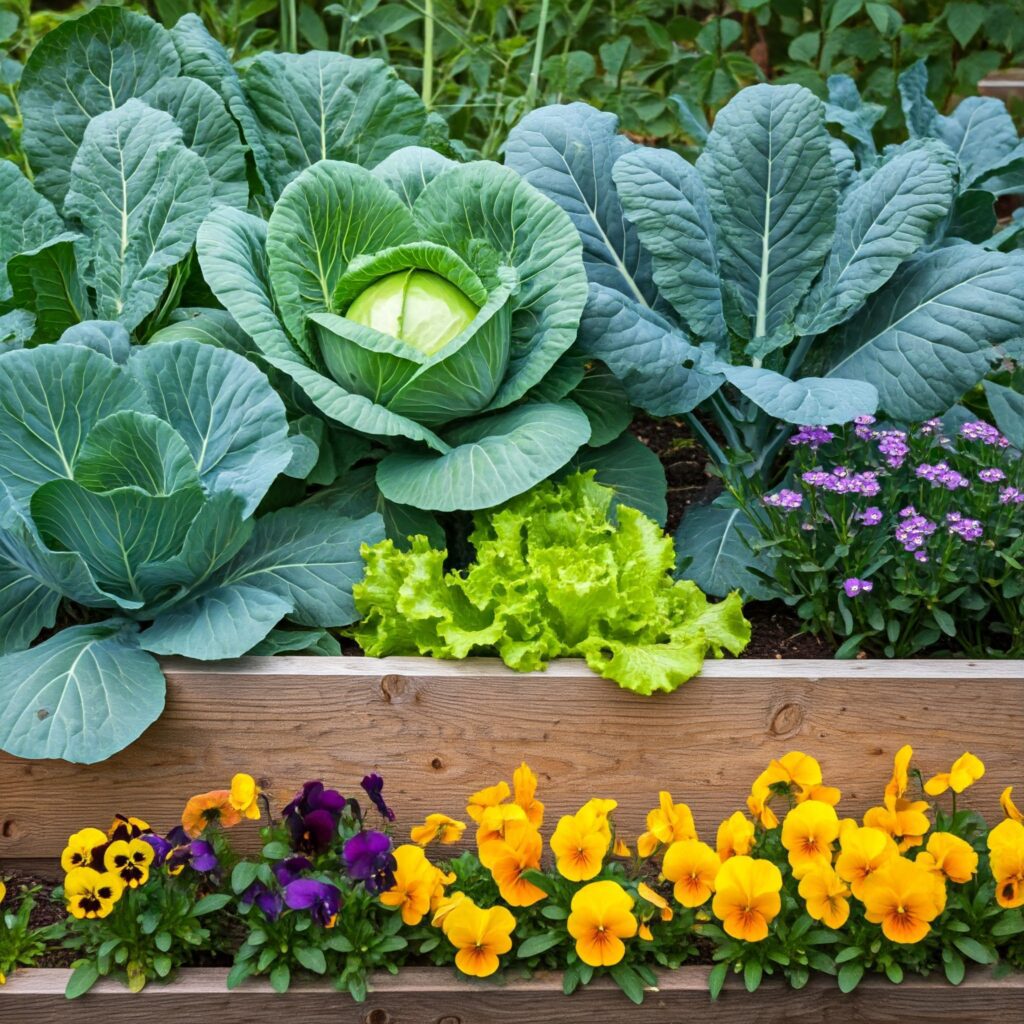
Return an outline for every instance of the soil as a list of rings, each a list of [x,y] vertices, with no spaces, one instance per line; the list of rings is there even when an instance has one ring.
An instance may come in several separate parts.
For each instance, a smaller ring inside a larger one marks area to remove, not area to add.
[[[19,899],[19,893],[23,888],[38,889],[34,896],[36,902],[29,919],[31,928],[41,928],[61,922],[67,917],[63,903],[52,898],[52,893],[55,886],[53,879],[39,875],[21,872],[7,872],[0,867],[0,878],[4,879],[7,889],[6,904]],[[34,966],[52,968],[69,967],[77,955],[72,951],[63,949],[59,945],[48,947],[46,953]]]

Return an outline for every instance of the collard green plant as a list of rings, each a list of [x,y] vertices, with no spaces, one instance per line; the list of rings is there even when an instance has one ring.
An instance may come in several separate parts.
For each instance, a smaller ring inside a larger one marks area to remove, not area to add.
[[[350,588],[361,573],[359,544],[384,535],[379,517],[348,520],[324,505],[281,510],[256,518],[253,514],[278,474],[287,471],[295,453],[282,403],[258,368],[230,351],[188,341],[161,343],[133,349],[119,324],[82,324],[55,344],[0,355],[0,707],[0,747],[20,757],[54,757],[89,763],[104,759],[131,742],[162,712],[165,682],[154,655],[177,654],[200,659],[236,658],[262,642],[283,619],[308,627],[345,626],[357,617]],[[58,622],[71,624],[34,646],[29,645]]]
[[[578,103],[533,112],[510,134],[506,162],[568,211],[583,239],[590,286],[577,347],[609,368],[636,405],[655,415],[686,415],[722,474],[770,475],[794,424],[839,424],[879,408],[895,419],[920,419],[943,413],[982,378],[1002,345],[1024,333],[1023,256],[992,251],[963,240],[950,213],[957,198],[958,162],[946,144],[923,138],[887,151],[869,173],[853,174],[851,152],[826,129],[824,104],[803,87],[758,85],[745,90],[721,111],[695,167],[670,151],[639,147],[617,133],[615,118]],[[684,520],[677,545],[691,560],[688,571],[706,591],[718,595],[740,584],[752,596],[764,594],[741,536],[751,525],[735,506],[696,510]],[[704,425],[711,419],[724,445]]]
[[[432,151],[413,146],[394,153],[372,169],[328,158],[305,170],[285,188],[268,221],[225,207],[211,214],[198,233],[198,254],[206,282],[272,367],[291,378],[327,420],[386,443],[389,451],[376,468],[376,483],[387,500],[420,509],[448,511],[490,507],[520,493],[564,466],[591,437],[591,424],[582,407],[566,397],[583,379],[583,361],[553,371],[574,340],[587,291],[579,239],[567,215],[512,171],[487,161],[458,165]]]

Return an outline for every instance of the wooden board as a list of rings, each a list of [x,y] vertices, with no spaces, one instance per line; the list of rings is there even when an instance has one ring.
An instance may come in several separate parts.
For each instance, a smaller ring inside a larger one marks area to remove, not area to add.
[[[873,976],[850,995],[842,996],[832,979],[816,978],[800,993],[770,981],[751,997],[732,979],[718,1002],[711,1003],[706,988],[707,968],[689,967],[662,976],[657,992],[649,992],[642,1006],[632,1006],[608,980],[600,980],[569,998],[562,995],[559,977],[542,975],[498,986],[468,983],[441,969],[406,969],[396,978],[380,976],[365,1004],[359,1006],[324,982],[295,986],[284,999],[273,994],[265,982],[253,981],[230,993],[225,988],[226,969],[187,969],[168,985],[153,985],[133,996],[115,982],[101,982],[92,993],[71,1005],[62,997],[68,970],[34,970],[17,973],[0,992],[0,1020],[8,1024],[151,1024],[155,1020],[210,1021],[219,1024],[246,1024],[277,1019],[284,1012],[297,1021],[329,1020],[338,1024],[584,1024],[628,1021],[632,1024],[674,1024],[693,1019],[705,1024],[934,1024],[1018,1024],[1024,1017],[1024,975],[997,981],[976,971],[956,990],[937,978],[908,977],[899,987]]]
[[[1024,69],[1007,69],[991,73],[979,82],[978,90],[981,95],[994,97],[1007,102],[1011,99],[1024,99]]]
[[[662,786],[691,805],[703,836],[712,836],[719,820],[743,804],[751,781],[770,759],[796,748],[820,758],[829,782],[843,789],[845,813],[858,813],[879,800],[897,747],[910,741],[925,773],[943,770],[966,749],[985,759],[989,772],[971,793],[971,805],[995,820],[999,790],[1014,782],[1024,796],[1024,662],[721,660],[674,694],[643,698],[591,674],[580,661],[557,662],[546,673],[516,674],[491,659],[451,663],[425,659],[279,658],[215,664],[167,661],[168,697],[165,715],[133,746],[100,766],[77,766],[55,761],[23,761],[0,753],[0,859],[57,857],[70,833],[87,825],[106,826],[115,811],[142,816],[160,830],[175,824],[187,796],[227,785],[234,771],[250,771],[269,790],[278,808],[306,778],[322,777],[345,792],[356,792],[364,771],[379,770],[404,829],[432,810],[463,815],[466,794],[510,775],[523,758],[539,773],[549,824],[593,795],[616,798],[620,832],[635,836]],[[254,828],[240,825],[237,834],[254,841]]]

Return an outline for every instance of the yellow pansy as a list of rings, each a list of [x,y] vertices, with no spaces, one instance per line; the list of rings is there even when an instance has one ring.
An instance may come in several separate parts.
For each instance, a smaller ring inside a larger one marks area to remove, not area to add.
[[[948,772],[938,773],[925,783],[924,790],[928,795],[937,796],[951,789],[957,794],[961,793],[983,777],[985,772],[985,766],[981,760],[969,752],[964,752],[953,764]]]
[[[643,858],[649,857],[660,845],[666,845],[679,841],[698,838],[690,808],[685,803],[675,804],[669,791],[660,791],[659,796],[659,807],[650,811],[646,817],[647,830],[637,838],[637,851],[639,856]]]

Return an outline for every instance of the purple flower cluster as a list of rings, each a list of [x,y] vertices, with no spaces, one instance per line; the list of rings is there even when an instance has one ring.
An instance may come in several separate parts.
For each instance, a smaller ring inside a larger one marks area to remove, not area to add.
[[[790,437],[789,444],[795,446],[807,446],[813,451],[830,442],[835,438],[835,434],[823,426],[803,425],[798,432]]]
[[[973,541],[979,539],[983,534],[983,527],[979,520],[967,517],[958,512],[951,512],[946,515],[947,526],[950,534],[959,536],[966,541]]]
[[[860,439],[865,441],[869,441],[875,438],[875,432],[872,428],[876,421],[876,417],[866,414],[865,415],[857,416],[854,421],[855,425],[854,431],[856,436]]]
[[[979,420],[966,423],[961,426],[960,433],[966,440],[978,441],[987,446],[1005,448],[1009,447],[1009,440],[1000,433],[998,429],[984,421]]]
[[[937,524],[918,514],[914,506],[908,506],[900,511],[901,522],[895,527],[895,539],[903,545],[905,551],[914,553],[915,558],[922,562],[927,561],[927,555],[923,549],[928,538],[936,532]]]
[[[917,478],[925,480],[936,487],[942,486],[951,491],[969,487],[971,482],[958,471],[950,467],[946,461],[941,461],[933,465],[925,463],[916,467],[915,474]]]
[[[803,502],[803,496],[798,492],[784,488],[775,493],[764,496],[763,500],[764,504],[771,507],[781,508],[788,511],[800,508]]]
[[[985,483],[998,483],[1006,478],[1006,474],[1002,469],[995,467],[982,469],[977,475],[981,481]]]
[[[1024,504],[1024,491],[1012,486],[1008,486],[1000,489],[999,503],[1003,505],[1012,504]]]
[[[213,847],[210,843],[202,839],[190,839],[182,826],[176,826],[164,838],[150,832],[141,837],[154,848],[154,865],[166,864],[169,875],[177,875],[187,867],[202,873],[213,873],[218,871],[220,864]]]
[[[870,506],[855,514],[855,518],[861,522],[864,526],[875,526],[882,522],[884,516],[882,510],[876,506]]]
[[[938,418],[933,418],[922,423],[918,428],[918,433],[923,436],[930,436],[939,433],[942,429],[942,421]]]
[[[859,494],[869,498],[880,494],[881,488],[875,471],[850,472],[846,467],[836,466],[832,471],[814,470],[803,473],[802,480],[810,486],[839,494]]]
[[[895,469],[901,468],[911,449],[907,443],[908,437],[905,431],[893,430],[879,432],[875,435],[878,440],[878,450],[890,468]]]
[[[284,808],[283,815],[292,837],[294,848],[313,853],[320,852],[328,848],[336,835],[340,815],[346,804],[345,798],[335,790],[327,789],[318,780],[306,783],[295,799]]]

